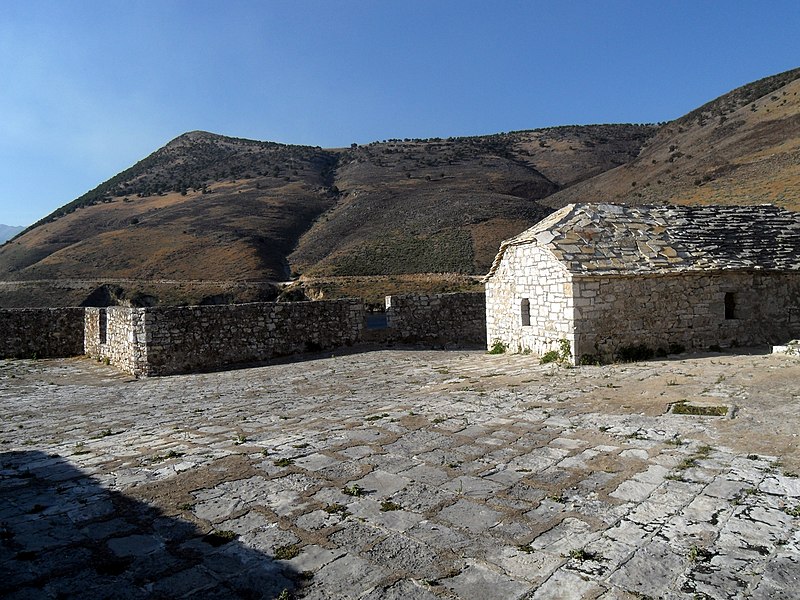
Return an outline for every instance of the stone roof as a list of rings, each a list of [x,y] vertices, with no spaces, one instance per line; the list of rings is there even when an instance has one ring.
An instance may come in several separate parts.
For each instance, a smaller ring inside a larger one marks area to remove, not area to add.
[[[489,279],[499,266],[506,248],[516,245],[537,244],[548,249],[571,272],[577,274],[631,274],[744,269],[763,270],[800,270],[800,212],[792,212],[770,205],[744,206],[693,206],[671,205],[633,206],[609,204],[570,204],[555,212],[514,238],[504,241],[485,280]]]

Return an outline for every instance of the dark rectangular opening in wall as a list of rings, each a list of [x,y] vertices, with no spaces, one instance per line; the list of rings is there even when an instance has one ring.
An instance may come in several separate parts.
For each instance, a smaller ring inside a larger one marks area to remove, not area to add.
[[[379,330],[388,328],[388,319],[385,312],[374,312],[372,313],[367,313],[365,319],[365,328],[368,330]]]
[[[103,344],[107,344],[107,314],[105,309],[99,309],[99,325],[98,329],[99,337],[99,343]]]
[[[521,316],[522,326],[530,326],[530,300],[524,297],[521,302]]]
[[[736,319],[736,307],[735,294],[732,292],[726,292],[724,296],[725,319],[727,320]]]

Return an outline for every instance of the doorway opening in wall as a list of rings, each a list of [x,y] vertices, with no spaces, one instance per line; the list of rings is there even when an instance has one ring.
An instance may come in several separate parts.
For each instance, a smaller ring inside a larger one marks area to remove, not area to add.
[[[107,314],[105,309],[101,308],[99,311],[99,321],[98,325],[99,337],[99,343],[103,344],[107,344]]]
[[[521,322],[522,326],[530,326],[530,300],[524,297],[521,302]]]
[[[735,293],[731,292],[726,292],[724,296],[724,300],[725,318],[727,320],[736,319],[736,308]]]

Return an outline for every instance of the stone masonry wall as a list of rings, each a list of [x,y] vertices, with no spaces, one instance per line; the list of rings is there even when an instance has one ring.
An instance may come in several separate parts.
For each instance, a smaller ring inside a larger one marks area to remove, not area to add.
[[[110,307],[106,308],[85,308],[84,353],[93,358],[106,361],[124,371],[134,374],[143,374],[147,367],[147,352],[145,326],[145,308]]]
[[[75,307],[67,308],[0,309],[0,358],[63,357],[81,355],[83,351],[83,309]]]
[[[531,351],[539,356],[550,350],[558,350],[560,339],[567,339],[574,347],[574,314],[571,275],[547,250],[532,244],[507,247],[502,262],[486,285],[486,342],[489,349],[498,341],[502,342],[510,352],[520,352]],[[528,300],[530,325],[523,325],[523,300]]]
[[[216,368],[233,364],[261,361],[277,356],[328,349],[355,344],[359,339],[364,320],[364,308],[361,300],[344,300],[286,303],[258,303],[233,305],[150,308],[143,309],[146,349],[146,363],[137,374],[148,375],[160,375]]]
[[[369,340],[364,334],[365,314],[363,301],[352,299],[288,303],[262,303],[210,306],[86,309],[85,324],[85,353],[138,376],[161,375],[219,368],[229,365],[262,361],[277,356],[324,350],[350,345]],[[479,345],[485,341],[485,302],[483,293],[420,295],[413,294],[388,297],[387,315],[390,327],[381,331],[380,341],[399,341],[441,345]]]
[[[612,360],[622,347],[642,344],[653,350],[668,350],[670,345],[678,345],[688,349],[706,349],[714,344],[723,347],[748,346],[781,343],[800,336],[800,273],[776,273],[761,271],[722,271],[711,274],[689,273],[658,276],[610,277],[575,277],[576,356],[593,355],[602,360]],[[732,294],[733,318],[726,318],[725,293]]]
[[[387,333],[388,340],[401,342],[464,346],[483,345],[486,338],[486,309],[485,294],[480,292],[467,293],[423,294],[405,294],[386,297]]]

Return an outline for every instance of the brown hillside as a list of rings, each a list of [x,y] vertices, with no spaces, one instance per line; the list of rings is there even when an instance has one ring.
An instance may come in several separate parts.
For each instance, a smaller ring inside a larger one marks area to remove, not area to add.
[[[653,126],[617,125],[609,126],[564,127],[478,137],[423,140],[388,141],[350,149],[341,154],[335,180],[340,196],[338,203],[308,230],[289,260],[298,271],[308,275],[371,275],[434,272],[484,273],[488,268],[501,240],[521,232],[551,211],[538,202],[556,191],[630,160],[653,131]]]
[[[795,69],[739,88],[662,127],[634,161],[550,196],[545,203],[553,209],[575,201],[611,201],[629,203],[652,203],[743,204],[772,203],[789,209],[800,210],[800,69]]]
[[[54,212],[0,249],[0,281],[125,279],[129,280],[278,281],[287,279],[292,271],[344,275],[444,272],[482,273],[488,265],[500,240],[522,230],[549,211],[536,201],[566,185],[625,162],[634,156],[655,128],[647,126],[600,126],[565,128],[470,138],[385,142],[344,150],[328,150],[229,138],[203,132],[189,132],[88,193]],[[37,301],[29,286],[16,287],[29,295],[15,297],[14,304]],[[43,302],[52,303],[52,289]]]
[[[73,202],[66,205],[0,249],[0,275],[3,279],[96,278],[248,280],[282,280],[288,276],[286,257],[310,223],[333,204],[328,182],[336,158],[321,150],[234,139],[198,132],[183,135],[146,159]]]

